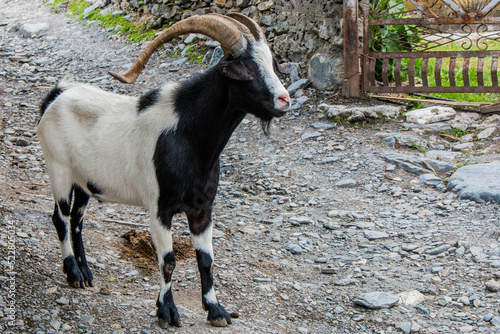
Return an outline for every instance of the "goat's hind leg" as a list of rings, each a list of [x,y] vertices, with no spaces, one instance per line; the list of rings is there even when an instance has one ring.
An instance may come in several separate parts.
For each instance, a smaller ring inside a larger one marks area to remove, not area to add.
[[[83,218],[90,196],[80,187],[77,185],[73,185],[74,200],[71,212],[71,231],[74,254],[78,267],[82,275],[83,279],[79,282],[79,286],[83,288],[87,286],[93,286],[93,276],[87,262],[82,238]]]
[[[57,195],[54,191],[54,196],[56,200],[52,217],[52,220],[59,238],[63,261],[63,270],[67,277],[68,283],[74,287],[79,287],[81,282],[83,281],[83,276],[79,268],[73,253],[69,231],[70,210],[72,198],[72,189],[70,188],[65,191],[66,196]]]
[[[63,270],[67,277],[67,282],[74,287],[84,287],[84,282],[87,281],[83,274],[77,261],[77,258],[85,258],[80,251],[80,247],[76,249],[74,254],[75,241],[74,232],[75,228],[72,228],[72,234],[70,237],[70,223],[76,222],[75,210],[83,214],[83,210],[78,209],[84,203],[86,204],[88,200],[83,197],[80,191],[74,191],[73,179],[69,170],[62,164],[49,160],[47,166],[51,183],[52,192],[56,203],[54,209],[52,220],[59,238],[63,260]],[[73,198],[73,193],[75,193],[75,203],[71,211],[71,206]],[[76,245],[78,247],[78,240]],[[75,259],[75,252],[77,257]]]

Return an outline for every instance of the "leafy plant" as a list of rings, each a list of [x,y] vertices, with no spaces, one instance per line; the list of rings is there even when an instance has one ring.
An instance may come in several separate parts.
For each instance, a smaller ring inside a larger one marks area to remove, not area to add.
[[[414,26],[408,25],[386,25],[384,26],[370,26],[370,51],[375,52],[388,52],[411,51],[414,44],[418,43],[420,39]],[[405,5],[405,1],[397,0],[390,0],[385,2],[381,2],[376,0],[370,0],[370,18],[375,18],[373,13],[378,13],[382,12],[387,16],[394,18],[399,18],[404,17]],[[375,65],[375,79],[382,82],[382,71],[383,61],[378,58]],[[389,59],[388,75],[389,81],[394,81],[394,71],[395,59]],[[405,64],[402,64],[402,74],[404,69]]]
[[[452,129],[444,132],[442,133],[444,134],[451,135],[457,138],[460,138],[467,134],[471,132],[470,130],[466,130],[456,127],[458,128],[450,128]]]
[[[422,102],[418,101],[413,101],[411,102],[412,106],[412,110],[420,109],[424,107],[423,106]]]

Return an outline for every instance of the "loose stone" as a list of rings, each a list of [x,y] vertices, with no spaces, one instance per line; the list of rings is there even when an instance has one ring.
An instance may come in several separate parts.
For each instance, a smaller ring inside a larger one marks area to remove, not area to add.
[[[449,245],[445,244],[430,250],[426,251],[426,254],[433,255],[437,255],[445,252],[449,250],[452,247]]]
[[[399,300],[398,296],[389,293],[383,292],[368,292],[370,293],[365,293],[355,298],[353,302],[357,305],[360,305],[372,309],[388,308],[397,304]]]
[[[395,327],[399,329],[405,333],[410,333],[411,331],[411,322],[405,321],[399,321],[395,323]]]
[[[367,230],[363,232],[365,236],[368,240],[372,240],[383,239],[388,238],[389,236],[388,234],[384,232]]]
[[[64,297],[62,297],[56,300],[56,302],[57,304],[62,305],[68,305],[69,303],[68,299]]]
[[[485,283],[485,285],[486,289],[493,292],[497,292],[500,291],[500,282],[493,279],[490,280]]]

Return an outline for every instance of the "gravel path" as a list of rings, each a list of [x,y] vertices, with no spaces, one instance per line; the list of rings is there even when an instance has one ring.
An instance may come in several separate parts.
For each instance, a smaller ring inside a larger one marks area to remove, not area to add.
[[[398,121],[359,127],[343,126],[321,119],[316,107],[320,100],[306,90],[311,99],[296,110],[274,123],[271,139],[263,134],[256,119],[248,117],[236,131],[222,156],[222,173],[214,220],[215,279],[220,301],[228,311],[240,314],[229,328],[211,328],[201,307],[199,280],[195,258],[179,261],[173,276],[174,293],[184,326],[167,330],[179,333],[449,333],[466,332],[489,333],[500,332],[498,293],[500,289],[499,204],[478,204],[420,183],[417,177],[385,161],[380,153],[389,149],[375,133],[401,131]],[[51,13],[37,0],[0,1],[0,87],[1,97],[0,142],[0,211],[2,272],[0,278],[0,331],[6,333],[160,333],[155,316],[159,277],[154,261],[130,251],[122,235],[132,229],[145,231],[149,215],[142,209],[91,201],[83,234],[91,268],[95,278],[95,288],[72,289],[65,282],[57,238],[50,217],[53,205],[42,155],[35,131],[39,102],[56,81],[67,74],[110,91],[139,95],[167,80],[179,80],[200,69],[193,65],[177,67],[167,57],[155,55],[136,85],[124,86],[111,80],[106,71],[124,69],[139,52],[141,46],[126,44],[97,26],[85,26],[60,14]],[[37,38],[24,38],[19,30],[23,23],[49,23],[49,30]],[[189,235],[184,217],[178,216],[174,222],[174,233],[182,242]],[[418,156],[422,154],[415,150],[397,148],[392,151]],[[498,156],[483,155],[471,159],[489,162]]]

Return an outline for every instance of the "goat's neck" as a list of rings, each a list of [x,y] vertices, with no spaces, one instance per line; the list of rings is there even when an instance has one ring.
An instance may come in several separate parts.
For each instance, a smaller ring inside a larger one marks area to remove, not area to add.
[[[178,126],[178,130],[182,132],[190,143],[192,148],[199,159],[210,167],[217,162],[220,155],[230,138],[236,128],[245,116],[244,112],[240,111],[233,105],[227,81],[219,74],[216,68],[212,68],[203,73],[196,76],[181,84],[177,95],[176,104],[176,109],[179,114],[180,120]]]

